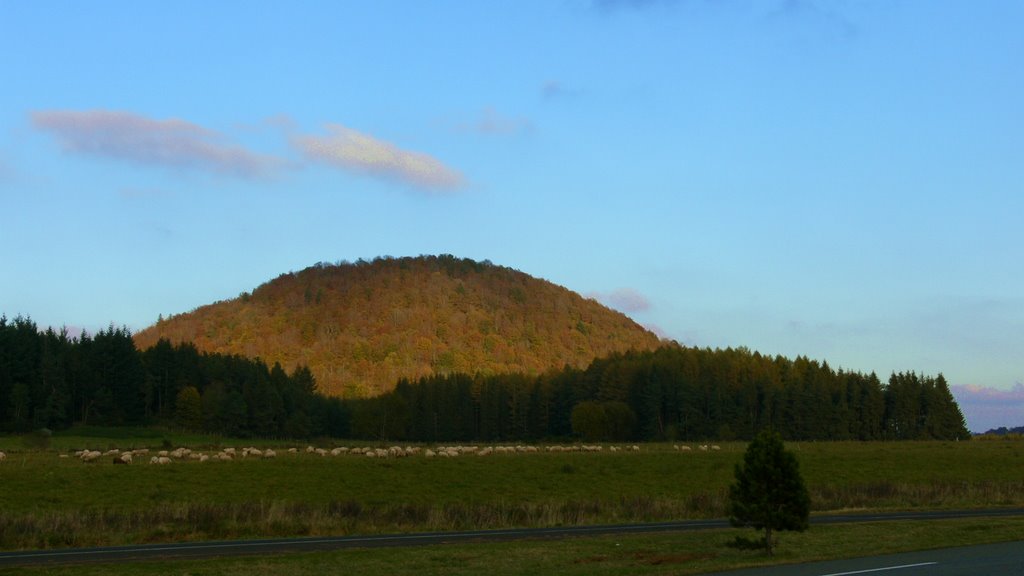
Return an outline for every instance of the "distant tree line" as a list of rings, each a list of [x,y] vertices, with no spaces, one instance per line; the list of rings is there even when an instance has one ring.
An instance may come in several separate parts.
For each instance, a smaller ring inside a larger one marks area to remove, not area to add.
[[[76,423],[115,426],[156,424],[233,436],[292,437],[296,438],[323,435],[344,436],[348,431],[347,417],[340,400],[317,395],[311,371],[301,367],[288,374],[277,364],[269,368],[265,363],[237,356],[200,353],[190,343],[172,345],[164,339],[145,351],[137,350],[129,330],[112,326],[93,335],[85,334],[72,338],[64,331],[40,331],[31,319],[0,317],[0,432],[22,432],[43,428],[59,430]]]
[[[1009,437],[1013,436],[1017,437],[1024,436],[1024,426],[1009,428],[1004,426],[988,430],[981,435],[985,436],[1004,437]]]
[[[126,425],[159,424],[232,436],[305,438],[323,436],[395,441],[439,442],[464,441],[496,442],[577,439],[592,441],[679,441],[749,439],[768,426],[788,440],[875,440],[966,439],[971,437],[945,379],[909,373],[893,374],[884,385],[876,375],[844,371],[807,359],[763,356],[745,349],[702,349],[668,345],[653,351],[615,354],[595,360],[585,369],[566,368],[535,376],[519,374],[471,375],[456,373],[399,381],[393,391],[374,398],[341,400],[318,394],[313,374],[303,366],[288,374],[281,366],[233,355],[200,353],[193,345],[162,340],[144,351],[137,350],[129,330],[112,326],[93,335],[70,338],[66,332],[40,331],[30,319],[0,317],[0,431],[19,432],[42,428],[61,429],[75,424]]]
[[[962,414],[943,376],[930,377],[911,373],[894,373],[884,385],[876,375],[845,371],[802,357],[794,359],[764,356],[746,349],[711,350],[669,345],[654,351],[617,354],[596,360],[583,370],[569,368],[535,377],[519,375],[470,376],[462,374],[440,375],[409,382],[402,380],[391,393],[377,398],[347,401],[353,437],[419,441],[477,441],[494,442],[556,438],[616,441],[751,439],[764,427],[771,427],[788,440],[879,440],[970,439]]]

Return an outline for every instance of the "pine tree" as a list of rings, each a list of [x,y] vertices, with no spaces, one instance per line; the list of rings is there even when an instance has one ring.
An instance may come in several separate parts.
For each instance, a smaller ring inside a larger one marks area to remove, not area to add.
[[[730,521],[733,526],[742,527],[748,526],[764,531],[764,545],[768,556],[773,554],[773,532],[782,530],[803,531],[807,529],[810,509],[810,497],[800,472],[797,458],[784,447],[781,436],[765,428],[748,446],[742,466],[737,464],[735,468],[736,482],[730,486]]]

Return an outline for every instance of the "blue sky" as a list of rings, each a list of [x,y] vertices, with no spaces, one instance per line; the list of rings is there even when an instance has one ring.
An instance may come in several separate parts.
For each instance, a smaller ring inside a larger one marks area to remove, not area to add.
[[[1024,242],[1020,237],[1024,208],[1024,4],[1016,1],[808,0],[550,0],[503,2],[0,2],[0,207],[0,313],[30,315],[38,324],[97,330],[112,322],[138,331],[165,315],[235,296],[279,275],[323,261],[443,253],[493,262],[542,277],[618,308],[666,337],[701,347],[745,346],[768,354],[804,355],[857,371],[944,373],[974,429],[1024,424]]]

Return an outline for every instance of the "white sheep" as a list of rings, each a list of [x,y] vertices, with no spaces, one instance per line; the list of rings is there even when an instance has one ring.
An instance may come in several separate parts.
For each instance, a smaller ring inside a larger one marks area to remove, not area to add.
[[[5,453],[2,451],[0,451],[0,462],[3,462],[7,457],[6,453]]]
[[[132,464],[133,457],[131,452],[125,452],[119,456],[119,461],[125,464]]]
[[[711,450],[716,451],[721,450],[720,446],[716,445],[711,445]]]
[[[264,459],[268,459],[275,458],[276,456],[276,452],[272,449],[267,449],[263,451],[262,456]]]

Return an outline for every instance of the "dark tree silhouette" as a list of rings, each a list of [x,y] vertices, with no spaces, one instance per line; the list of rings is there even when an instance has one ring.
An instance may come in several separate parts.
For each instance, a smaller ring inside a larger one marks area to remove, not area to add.
[[[810,509],[810,499],[795,456],[784,448],[781,436],[766,428],[748,446],[742,466],[737,464],[735,470],[735,483],[730,486],[730,522],[737,527],[753,527],[764,532],[764,546],[768,555],[773,553],[773,532],[783,530],[803,531],[807,529]]]

